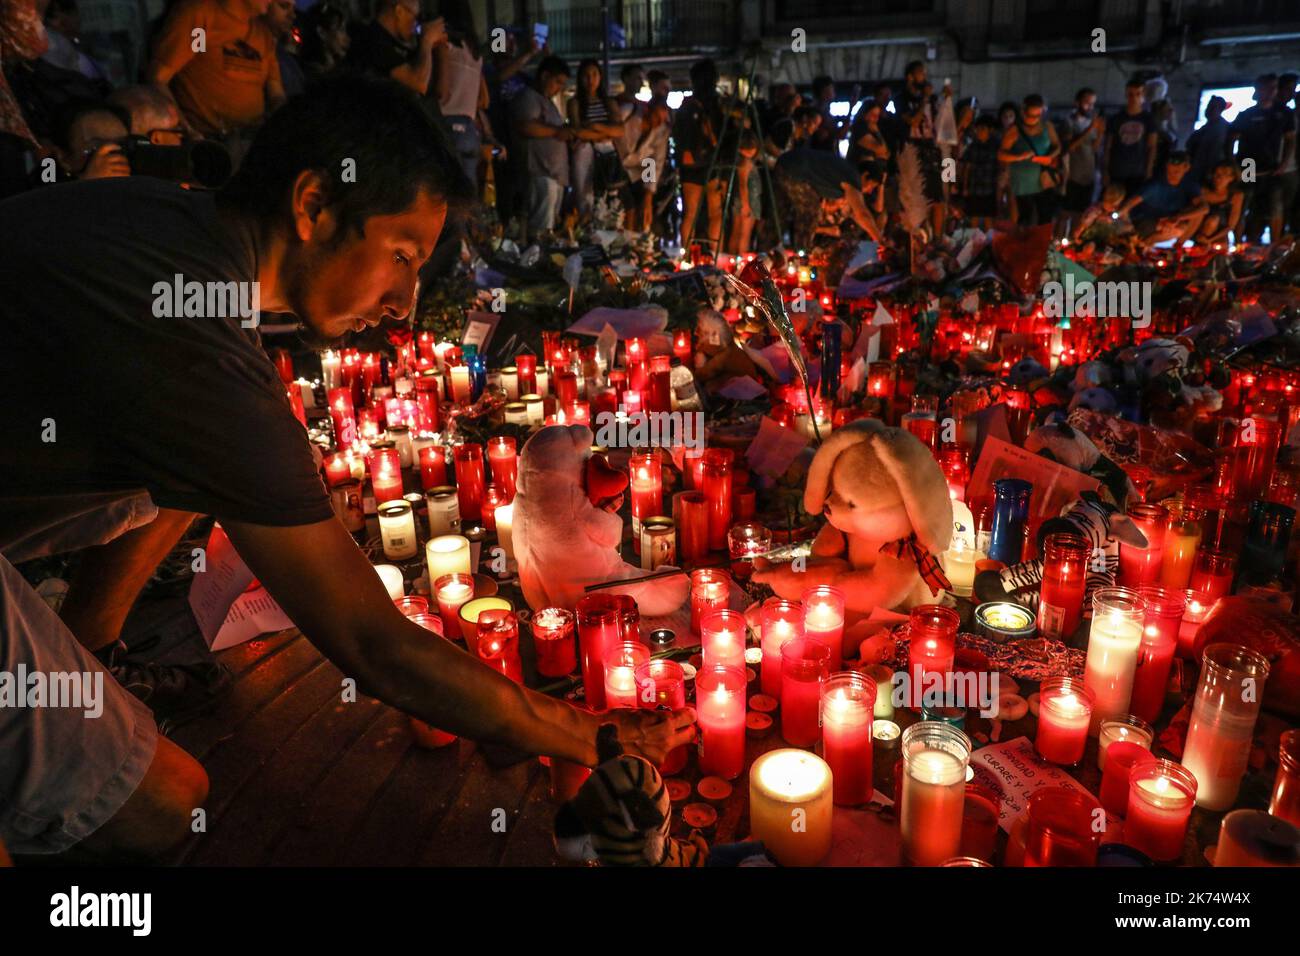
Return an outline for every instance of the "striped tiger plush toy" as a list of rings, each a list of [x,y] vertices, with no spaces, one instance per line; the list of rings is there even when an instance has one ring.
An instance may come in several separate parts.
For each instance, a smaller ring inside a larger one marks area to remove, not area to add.
[[[671,805],[665,784],[657,769],[645,759],[624,753],[614,724],[605,724],[598,731],[597,750],[599,764],[574,798],[560,807],[555,820],[554,844],[561,857],[572,862],[597,862],[604,866],[703,867],[708,857],[708,843],[696,833],[687,842],[670,837]]]

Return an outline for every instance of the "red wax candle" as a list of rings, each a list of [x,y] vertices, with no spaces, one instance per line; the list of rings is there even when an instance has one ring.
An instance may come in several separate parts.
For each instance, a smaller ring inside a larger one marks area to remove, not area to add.
[[[1178,637],[1185,609],[1185,597],[1181,590],[1156,586],[1140,588],[1139,593],[1146,603],[1143,634],[1129,709],[1131,713],[1150,723],[1155,722],[1163,707],[1169,674],[1178,645]]]
[[[764,694],[779,699],[781,692],[781,648],[790,640],[803,636],[803,607],[797,602],[774,597],[764,602],[761,614],[761,687]]]
[[[487,441],[487,454],[492,474],[492,481],[505,491],[505,503],[512,501],[516,493],[517,473],[517,448],[515,438],[507,436],[494,436]]]
[[[656,355],[650,361],[648,386],[649,394],[649,409],[653,412],[668,412],[672,410],[671,392],[671,360],[669,356],[663,355]]]
[[[990,862],[996,850],[1000,810],[1000,800],[998,794],[991,788],[973,781],[966,784],[964,794],[960,855]]]
[[[1087,742],[1089,726],[1095,702],[1095,694],[1084,686],[1081,678],[1057,677],[1044,680],[1040,687],[1038,725],[1035,744],[1037,752],[1047,761],[1063,765],[1074,765],[1082,759]]]
[[[1115,816],[1126,817],[1129,797],[1131,770],[1143,762],[1155,759],[1148,749],[1136,743],[1125,741],[1117,741],[1108,746],[1099,795],[1103,807]]]
[[[908,672],[912,686],[913,700],[919,700],[916,695],[923,694],[929,685],[937,679],[942,687],[947,674],[951,672],[955,655],[955,642],[960,618],[955,610],[937,605],[922,605],[911,609],[909,623]]]
[[[535,394],[537,386],[536,372],[537,368],[537,357],[529,354],[519,354],[515,358],[518,380],[518,390],[520,395]]]
[[[1169,517],[1168,510],[1158,505],[1139,503],[1129,506],[1128,515],[1145,536],[1148,543],[1147,548],[1135,548],[1120,542],[1118,583],[1122,586],[1135,589],[1145,585],[1158,583],[1163,562],[1164,544]]]
[[[435,343],[436,344],[434,336],[431,332],[423,331],[418,334],[416,341],[417,342],[419,355],[423,358],[436,363]]]
[[[717,665],[745,668],[746,622],[743,612],[723,608],[703,613],[700,622],[701,647],[704,666]]]
[[[586,402],[578,401],[569,404],[565,406],[566,419],[570,423],[579,423],[590,424],[590,405]]]
[[[872,723],[877,690],[875,682],[858,673],[835,674],[826,680],[820,699],[823,755],[832,772],[834,803],[844,805],[861,805],[870,802],[873,790],[872,774],[873,756]]]
[[[1094,826],[1095,799],[1089,794],[1062,787],[1047,787],[1035,791],[1029,799],[1025,832],[1025,852],[1023,865],[1027,867],[1095,866],[1101,837]]]
[[[467,443],[455,447],[453,452],[459,509],[462,522],[480,521],[482,517],[482,504],[485,487],[485,478],[482,446],[475,443]]]
[[[704,498],[704,493],[699,491],[681,491],[673,496],[673,519],[677,526],[677,552],[679,557],[690,565],[704,560],[709,554],[709,528],[708,505]]]
[[[729,603],[730,589],[730,580],[722,570],[710,568],[701,568],[690,572],[691,627],[692,633],[701,634],[702,619],[713,611],[726,609]]]
[[[1082,606],[1085,592],[1087,565],[1089,554],[1088,542],[1082,536],[1065,533],[1052,533],[1044,539],[1043,571],[1037,627],[1040,635],[1050,640],[1063,641],[1075,632],[1082,618]]]
[[[482,525],[487,532],[495,534],[497,530],[495,514],[497,508],[509,503],[504,490],[494,482],[488,484],[485,490],[482,505]]]
[[[831,649],[823,642],[805,637],[786,642],[781,651],[782,659],[781,723],[783,738],[794,747],[813,747],[820,737],[819,716],[822,684],[830,674]]]
[[[516,683],[523,684],[523,672],[518,646],[518,621],[514,612],[501,609],[488,609],[480,612],[477,623],[477,654],[484,663],[503,674]]]
[[[629,390],[644,394],[649,388],[649,361],[641,361],[629,361],[627,365],[628,383]]]
[[[1235,556],[1226,551],[1202,548],[1197,551],[1195,562],[1189,583],[1189,588],[1204,595],[1207,605],[1211,606],[1220,598],[1230,595],[1235,568]]]
[[[829,667],[833,670],[839,670],[843,659],[842,647],[845,613],[845,594],[838,588],[827,585],[820,585],[804,591],[801,597],[804,612],[803,621],[804,636],[824,643],[830,650]]]
[[[637,338],[631,338],[626,341],[625,346],[625,363],[629,365],[635,363],[648,361],[649,355],[646,345],[643,339]]]
[[[329,390],[328,398],[330,415],[333,423],[336,449],[344,449],[350,447],[356,439],[357,433],[354,408],[350,390],[347,386]]]
[[[745,733],[745,691],[747,682],[745,672],[740,669],[716,666],[699,669],[696,681],[696,710],[700,739],[699,764],[702,773],[732,779],[740,775],[744,767]]]
[[[570,674],[576,666],[576,641],[574,633],[574,614],[563,608],[544,608],[533,615],[531,624],[536,652],[538,673],[547,677],[561,677]]]
[[[727,532],[731,525],[732,481],[731,473],[733,453],[730,449],[709,448],[702,457],[702,489],[706,501],[708,524],[708,545],[710,550],[721,550],[727,547]]]
[[[621,400],[624,412],[629,415],[639,413],[643,411],[643,406],[642,391],[635,389],[629,388],[624,390],[621,396]]]
[[[1125,842],[1159,862],[1173,861],[1181,857],[1188,824],[1197,788],[1197,778],[1182,766],[1166,759],[1154,758],[1134,766],[1130,773],[1130,791],[1124,829]]]
[[[608,383],[610,388],[614,390],[620,403],[622,400],[622,396],[628,387],[627,377],[627,373],[625,369],[611,369],[608,374]]]
[[[399,451],[395,448],[378,448],[372,450],[366,459],[376,504],[403,498],[403,485]]]
[[[578,385],[577,374],[566,368],[562,368],[556,371],[553,380],[553,388],[557,403],[560,407],[564,408],[578,401]]]
[[[663,515],[662,465],[655,451],[633,453],[629,461],[629,485],[632,520],[632,540],[635,553],[640,553],[640,542],[642,523],[648,517]]]
[[[327,484],[332,487],[344,481],[350,480],[352,476],[350,461],[344,453],[339,452],[328,456],[324,459],[324,465]]]
[[[419,464],[421,476],[421,487],[425,491],[448,483],[448,478],[446,456],[446,448],[435,445],[421,447],[419,454]]]
[[[754,488],[738,488],[733,494],[732,503],[733,521],[748,521],[754,518],[756,511],[756,493]]]
[[[680,664],[670,660],[651,660],[638,665],[635,672],[638,704],[642,709],[676,711],[686,707],[686,684],[684,672]],[[686,746],[682,745],[669,752],[658,769],[662,775],[669,776],[680,772],[686,764],[688,754]]]
[[[598,711],[606,709],[604,682],[604,668],[607,652],[621,640],[621,605],[613,595],[596,593],[584,596],[578,601],[576,609],[577,627],[581,655],[582,675],[587,705]]]
[[[693,348],[690,330],[683,329],[678,331],[674,337],[673,351],[675,356],[684,363],[689,363],[693,354]]]

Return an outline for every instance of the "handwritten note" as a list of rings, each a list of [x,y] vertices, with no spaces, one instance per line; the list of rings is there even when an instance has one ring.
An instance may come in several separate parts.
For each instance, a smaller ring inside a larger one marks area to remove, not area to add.
[[[992,786],[1001,795],[999,825],[1005,831],[1009,832],[1012,825],[1027,809],[1029,799],[1036,790],[1047,787],[1063,787],[1093,796],[1061,767],[1045,762],[1037,754],[1029,737],[1020,737],[1009,741],[984,747],[974,752],[970,760],[976,779]],[[1119,826],[1119,820],[1106,813],[1106,827]]]
[[[285,629],[294,625],[266,590],[259,585],[252,587],[254,577],[219,524],[214,526],[205,548],[205,570],[195,573],[189,595],[189,602],[201,632],[210,649],[215,651],[231,647],[263,634]]]
[[[747,462],[754,471],[770,477],[778,477],[786,472],[800,452],[809,445],[809,439],[793,429],[782,426],[766,415],[760,422],[759,430],[746,451]]]
[[[993,481],[1003,478],[1020,478],[1032,483],[1031,514],[1039,520],[1061,514],[1062,508],[1077,499],[1083,490],[1098,490],[1100,484],[1096,479],[990,435],[985,440],[967,492],[968,497],[993,494]]]

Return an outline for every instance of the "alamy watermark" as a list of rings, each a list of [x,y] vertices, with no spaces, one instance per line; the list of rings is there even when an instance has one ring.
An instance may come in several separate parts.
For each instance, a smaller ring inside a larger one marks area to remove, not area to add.
[[[183,274],[176,273],[170,281],[159,281],[151,288],[154,298],[152,312],[156,318],[239,318],[242,327],[250,328],[258,326],[260,307],[260,283],[256,281],[210,281],[186,280]]]
[[[683,446],[695,452],[702,452],[705,444],[705,425],[703,412],[626,412],[622,405],[617,412],[600,411],[594,418],[596,426],[595,443],[608,448],[623,447],[639,448],[648,447],[674,447]]]
[[[1052,319],[1082,317],[1114,318],[1119,317],[1130,317],[1134,328],[1145,328],[1151,324],[1151,283],[1140,281],[1104,281],[1076,280],[1073,274],[1067,273],[1063,282],[1053,281],[1044,284],[1042,291],[1042,306],[1044,315]]]
[[[104,672],[57,672],[29,671],[24,663],[19,663],[15,671],[0,671],[0,708],[33,708],[42,707],[82,709],[86,718],[95,719],[103,714]]]

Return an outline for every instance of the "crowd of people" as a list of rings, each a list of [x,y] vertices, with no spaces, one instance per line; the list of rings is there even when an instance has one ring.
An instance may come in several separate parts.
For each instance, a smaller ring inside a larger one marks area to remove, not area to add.
[[[1297,197],[1295,74],[1259,76],[1253,104],[1229,124],[1221,96],[1210,99],[1204,124],[1183,139],[1161,84],[1132,79],[1122,107],[1103,116],[1093,89],[1079,89],[1071,108],[1053,113],[1038,93],[984,112],[973,97],[958,97],[949,80],[936,92],[923,61],[909,63],[902,83],[844,95],[829,76],[817,77],[806,94],[790,83],[775,83],[754,103],[722,92],[716,63],[701,59],[690,68],[690,88],[674,97],[670,75],[630,62],[619,67],[616,85],[595,59],[573,64],[551,54],[544,38],[516,28],[481,36],[466,0],[442,0],[436,20],[422,20],[421,0],[378,0],[372,19],[361,23],[340,0],[323,0],[300,13],[291,0],[175,0],[155,26],[140,84],[111,89],[104,68],[82,49],[75,0],[10,0],[4,7],[8,83],[0,91],[0,162],[4,195],[54,180],[130,175],[149,147],[200,141],[221,144],[230,159],[213,176],[229,175],[267,114],[325,76],[346,71],[389,77],[418,92],[446,131],[463,172],[495,214],[505,234],[527,242],[582,223],[622,227],[686,246],[695,238],[735,254],[790,241],[800,248],[849,221],[882,244],[1000,220],[1030,225],[1053,223],[1058,237],[1140,248],[1171,239],[1211,244],[1290,234],[1300,213]]]

